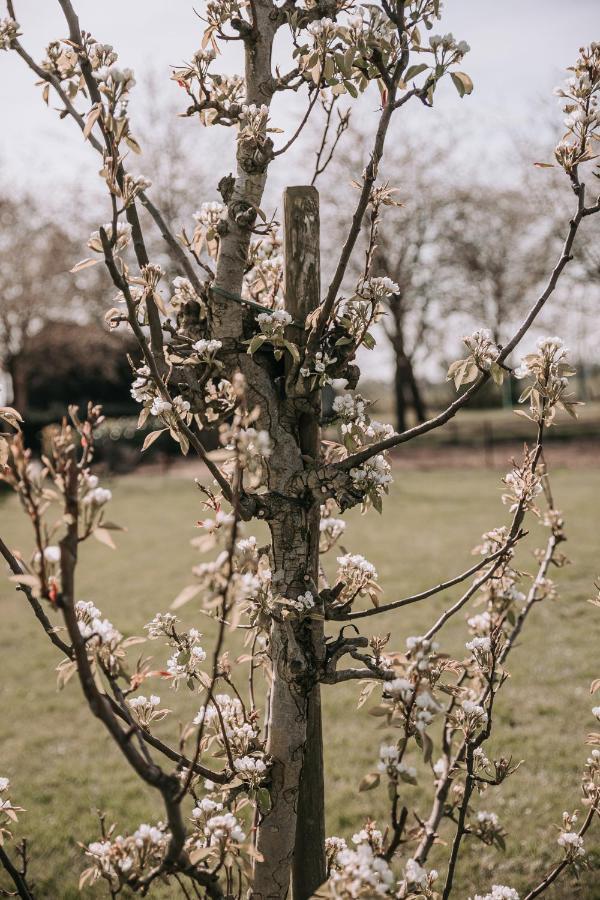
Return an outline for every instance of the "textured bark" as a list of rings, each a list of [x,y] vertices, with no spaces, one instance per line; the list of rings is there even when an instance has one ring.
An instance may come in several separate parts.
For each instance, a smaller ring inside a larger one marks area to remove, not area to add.
[[[411,360],[394,344],[395,354],[395,369],[394,378],[396,425],[397,430],[401,432],[408,427],[406,414],[408,409],[412,409],[417,422],[422,422],[426,420],[426,407],[417,381],[415,377],[414,370]]]
[[[394,326],[388,336],[393,348],[395,360],[394,387],[395,399],[396,427],[399,432],[403,432],[407,426],[407,410],[413,409],[417,422],[423,422],[427,419],[425,403],[415,376],[411,355],[406,351],[404,335],[404,311],[402,303],[403,299],[402,293],[393,295],[393,301],[389,305]]]
[[[283,499],[290,481],[303,473],[307,440],[315,456],[318,449],[318,422],[309,398],[288,398],[282,389],[286,369],[277,370],[273,357],[259,352],[250,357],[242,340],[250,336],[255,328],[248,312],[225,297],[223,291],[240,296],[256,209],[261,206],[271,148],[267,138],[261,151],[238,145],[236,176],[231,193],[225,197],[228,207],[227,230],[221,237],[216,277],[211,299],[212,334],[223,343],[223,355],[229,374],[239,370],[245,376],[248,406],[260,408],[258,427],[268,430],[274,447],[269,461],[268,488],[282,496],[280,507],[269,524],[272,538],[274,592],[291,599],[309,589],[316,593],[318,569],[318,504]],[[272,758],[271,809],[258,826],[257,847],[263,859],[256,863],[252,896],[260,900],[286,898],[289,892],[292,863],[294,856],[300,779],[303,768],[310,694],[314,689],[312,713],[318,708],[318,688],[314,688],[315,653],[312,646],[322,640],[322,631],[314,634],[312,621],[272,622],[271,644],[273,679],[270,693],[267,751]],[[273,92],[270,55],[280,13],[271,4],[258,0],[253,4],[254,32],[246,41],[246,102],[269,106]],[[297,267],[315,287],[313,303],[318,303],[318,245],[312,265]],[[323,848],[310,868],[313,880],[321,880]],[[302,286],[298,284],[297,299],[306,296]],[[297,859],[297,866],[307,862],[303,852]],[[316,190],[309,189],[315,207]],[[302,329],[291,339],[303,337]],[[288,277],[287,285],[291,297],[291,283]]]
[[[243,217],[251,207],[260,208],[270,160],[268,151],[263,157],[254,154],[250,156],[241,142],[238,147],[236,176],[232,194],[228,201],[228,231],[221,239],[215,286],[239,295],[245,270],[251,231]],[[272,45],[277,28],[279,13],[271,3],[257,0],[253,3],[254,35],[246,41],[245,65],[246,103],[270,106],[273,94],[273,80],[271,70]],[[216,293],[213,297],[212,311],[216,331],[222,337],[238,338],[241,334],[243,312],[240,306],[222,299]]]

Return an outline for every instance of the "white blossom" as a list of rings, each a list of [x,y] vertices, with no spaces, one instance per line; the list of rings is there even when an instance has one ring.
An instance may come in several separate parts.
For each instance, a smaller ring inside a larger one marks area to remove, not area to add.
[[[108,489],[100,487],[95,487],[86,494],[83,499],[84,504],[94,507],[102,507],[112,499],[112,492]]]
[[[492,888],[490,892],[484,895],[476,894],[472,900],[519,900],[519,895],[517,891],[507,886],[497,884],[492,886]]]
[[[570,857],[582,857],[586,855],[583,838],[575,832],[569,831],[562,831],[557,840],[557,843],[563,848]]]

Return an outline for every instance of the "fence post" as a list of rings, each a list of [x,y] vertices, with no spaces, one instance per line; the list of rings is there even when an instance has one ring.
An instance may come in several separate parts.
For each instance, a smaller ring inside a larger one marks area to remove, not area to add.
[[[292,879],[294,900],[308,900],[326,879],[324,801],[323,744],[320,687],[317,683],[312,689],[308,699],[307,722],[307,734],[299,792],[296,837]],[[284,250],[285,280],[284,285],[285,307],[297,324],[290,329],[294,334],[294,341],[302,351],[306,336],[302,323],[320,303],[320,231],[318,190],[312,186],[292,186],[284,191]],[[300,413],[297,418],[299,446],[303,454],[316,460],[320,452],[320,427],[318,419],[320,408],[319,403],[316,413]],[[309,515],[309,577],[317,590],[319,571],[319,505],[316,501]],[[324,641],[323,621],[311,620],[313,647],[321,646]]]

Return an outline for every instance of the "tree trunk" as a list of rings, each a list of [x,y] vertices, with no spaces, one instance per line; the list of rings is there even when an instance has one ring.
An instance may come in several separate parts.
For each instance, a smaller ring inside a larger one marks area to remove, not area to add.
[[[404,374],[404,369],[401,362],[401,358],[396,351],[395,356],[394,389],[395,399],[396,428],[399,433],[405,431],[407,426],[406,419],[405,383]]]
[[[413,409],[417,422],[424,422],[426,418],[426,407],[415,376],[411,360],[402,350],[398,348],[398,344],[394,344],[395,356],[394,390],[395,394],[396,427],[399,432],[404,431],[407,426],[407,409]]]
[[[419,423],[426,421],[427,417],[427,412],[425,402],[414,372],[414,367],[411,359],[407,356],[407,373],[409,386],[412,400],[412,404],[416,418]]]

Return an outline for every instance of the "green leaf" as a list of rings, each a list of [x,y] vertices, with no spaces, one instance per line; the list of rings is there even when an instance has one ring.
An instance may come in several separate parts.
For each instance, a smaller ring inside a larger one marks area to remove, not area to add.
[[[296,345],[288,341],[284,341],[284,345],[292,357],[292,358],[295,363],[299,363],[300,357],[298,349]]]
[[[371,334],[367,332],[364,336],[362,340],[362,345],[368,349],[373,349],[376,345],[375,338]]]
[[[403,81],[408,81],[414,78],[428,68],[427,64],[422,63],[420,64],[413,65],[408,68],[403,77]]]
[[[261,334],[257,334],[250,340],[247,352],[249,355],[253,355],[263,344],[267,339],[266,335]]]
[[[267,814],[270,810],[272,805],[271,801],[271,797],[269,792],[265,787],[258,789],[257,794],[257,801],[259,809],[262,814]]]
[[[504,376],[504,369],[495,362],[493,362],[490,367],[490,373],[492,378],[496,385],[500,386],[503,384]]]

